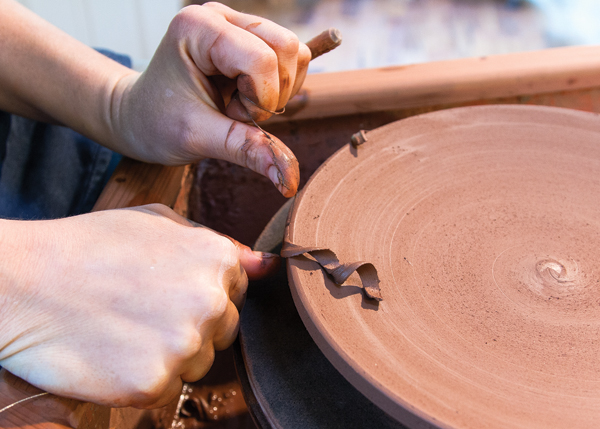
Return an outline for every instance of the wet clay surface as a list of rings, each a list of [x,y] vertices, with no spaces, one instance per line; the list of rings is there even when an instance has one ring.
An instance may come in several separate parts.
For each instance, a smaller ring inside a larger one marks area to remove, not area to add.
[[[533,428],[595,427],[600,417],[600,271],[597,265],[600,242],[600,144],[600,118],[594,114],[542,107],[486,106],[442,111],[397,122],[367,133],[368,141],[356,149],[342,148],[318,170],[296,202],[287,236],[296,245],[332,248],[341,260],[367,260],[377,267],[385,299],[377,307],[369,304],[352,278],[343,286],[333,284],[314,261],[300,257],[290,259],[288,270],[294,301],[310,334],[335,367],[359,390],[385,411],[411,427],[420,424],[449,427]]]

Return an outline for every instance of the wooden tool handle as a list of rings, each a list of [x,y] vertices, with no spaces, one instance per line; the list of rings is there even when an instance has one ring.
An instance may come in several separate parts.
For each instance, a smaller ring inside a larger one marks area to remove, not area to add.
[[[312,60],[334,49],[339,46],[342,42],[342,38],[341,33],[338,29],[332,28],[324,31],[305,44],[310,48],[311,54],[311,60]]]

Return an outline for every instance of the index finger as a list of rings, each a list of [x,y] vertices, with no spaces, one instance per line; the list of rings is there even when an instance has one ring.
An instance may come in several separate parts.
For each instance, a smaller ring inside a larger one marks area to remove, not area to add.
[[[245,111],[237,112],[235,119],[245,122],[249,120],[248,111],[255,120],[265,120],[272,115],[257,106],[273,111],[277,109],[279,95],[278,58],[274,50],[259,37],[229,22],[220,10],[213,7],[190,6],[183,9],[172,21],[172,27],[177,36],[173,39],[177,44],[176,49],[181,50],[205,76],[223,75],[231,79],[237,79],[238,90],[254,103],[247,102]]]
[[[257,16],[240,13],[224,5],[217,3],[207,3],[205,6],[214,8],[224,15],[228,21],[263,40],[277,55],[278,82],[279,96],[276,109],[278,110],[284,107],[287,103],[295,86],[297,71],[299,62],[306,63],[310,60],[311,54],[308,48],[299,42],[298,37],[291,31],[267,19]],[[239,100],[247,108],[251,108],[243,97]],[[249,97],[241,87],[240,92]],[[255,104],[261,100],[250,100]]]

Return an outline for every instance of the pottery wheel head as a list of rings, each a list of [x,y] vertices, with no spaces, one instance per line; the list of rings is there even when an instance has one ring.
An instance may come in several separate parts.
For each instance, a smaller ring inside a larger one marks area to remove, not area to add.
[[[400,121],[367,133],[368,141],[356,149],[342,148],[319,169],[296,202],[288,232],[290,240],[299,245],[328,247],[343,260],[371,261],[378,269],[384,301],[376,305],[365,299],[354,279],[341,286],[334,285],[313,262],[305,258],[289,261],[289,277],[296,305],[311,335],[338,370],[387,413],[412,426],[424,422],[445,427],[594,427],[600,418],[600,118],[593,114],[546,107],[490,106],[446,110]]]

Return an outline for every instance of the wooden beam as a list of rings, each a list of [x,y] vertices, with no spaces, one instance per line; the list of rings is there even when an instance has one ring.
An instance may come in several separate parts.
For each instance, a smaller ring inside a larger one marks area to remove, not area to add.
[[[411,108],[453,104],[466,102],[600,87],[600,46],[584,46],[550,49],[541,51],[444,61],[402,66],[308,75],[301,93],[286,106],[286,114],[272,118],[270,122],[308,119]]]
[[[123,158],[108,182],[95,205],[93,211],[136,206],[152,203],[159,203],[170,206],[174,204],[180,189],[185,166],[167,167],[156,164],[148,164],[128,158]]]

